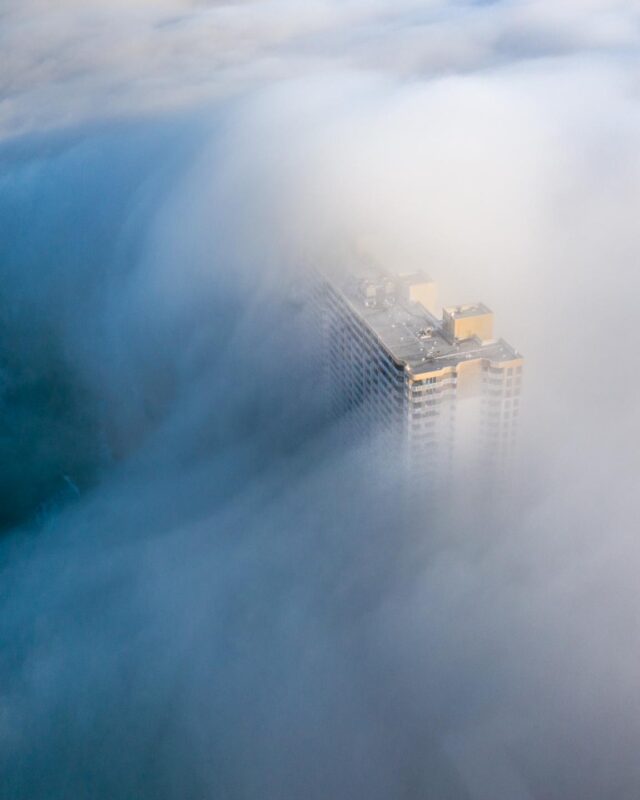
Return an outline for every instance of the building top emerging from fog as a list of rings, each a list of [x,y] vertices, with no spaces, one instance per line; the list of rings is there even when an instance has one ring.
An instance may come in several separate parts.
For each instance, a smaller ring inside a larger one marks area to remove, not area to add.
[[[436,286],[425,273],[396,274],[370,270],[325,277],[320,292],[330,404],[338,415],[348,411],[357,428],[376,433],[389,432],[387,453],[398,445],[413,481],[429,474],[447,475],[452,465],[467,466],[472,463],[502,464],[514,448],[522,377],[522,356],[503,339],[494,338],[492,312],[482,302],[444,308],[441,317],[436,316]]]
[[[493,338],[493,313],[482,302],[443,308],[442,320],[435,317],[436,285],[425,273],[393,275],[370,272],[357,275],[351,274],[339,279],[332,278],[331,283],[341,294],[352,310],[366,325],[377,338],[397,366],[405,368],[415,379],[482,358],[497,364],[521,359],[520,354],[504,340]]]

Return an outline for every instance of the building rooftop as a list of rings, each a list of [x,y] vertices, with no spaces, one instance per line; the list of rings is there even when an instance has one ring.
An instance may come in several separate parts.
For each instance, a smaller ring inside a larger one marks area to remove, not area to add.
[[[453,318],[458,319],[477,316],[479,314],[487,314],[491,313],[490,309],[482,303],[475,303],[471,304],[467,304],[448,307],[446,309]]]
[[[350,274],[345,277],[330,280],[333,287],[338,290],[353,310],[366,324],[397,363],[416,375],[440,370],[470,360],[482,358],[499,363],[521,358],[520,354],[503,339],[482,340],[476,336],[457,340],[446,330],[442,320],[437,317],[421,303],[412,299],[411,285],[419,281],[423,286],[431,281],[426,275],[394,276],[387,273],[369,271],[364,274]],[[482,303],[448,308],[447,312],[455,318],[492,314]]]

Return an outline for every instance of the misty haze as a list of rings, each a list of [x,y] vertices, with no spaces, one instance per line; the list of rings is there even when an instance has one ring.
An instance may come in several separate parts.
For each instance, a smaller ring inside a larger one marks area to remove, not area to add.
[[[640,419],[635,362],[640,351],[636,306],[640,292],[640,7],[630,0],[310,0],[64,0],[7,0],[0,16],[0,798],[25,800],[636,800],[640,795],[640,524]]]

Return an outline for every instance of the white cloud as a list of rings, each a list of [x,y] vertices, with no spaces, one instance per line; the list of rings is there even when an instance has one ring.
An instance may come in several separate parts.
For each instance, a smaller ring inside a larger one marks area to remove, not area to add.
[[[635,494],[638,474],[636,388],[637,209],[640,198],[638,50],[639,13],[634,2],[294,2],[26,2],[2,11],[3,74],[0,215],[2,415],[7,421],[7,506],[33,512],[35,488],[89,462],[94,487],[68,506],[41,509],[41,519],[6,540],[2,616],[9,656],[0,673],[3,696],[0,735],[16,797],[108,796],[381,797],[443,795],[496,798],[502,790],[558,799],[637,795],[637,679]],[[445,300],[484,300],[496,310],[498,331],[524,351],[527,360],[521,484],[497,512],[478,499],[483,486],[462,486],[448,510],[421,509],[420,523],[399,527],[391,472],[381,479],[364,453],[344,446],[342,432],[323,423],[307,337],[281,286],[309,263],[349,258],[359,251],[385,264],[426,267],[440,283]]]

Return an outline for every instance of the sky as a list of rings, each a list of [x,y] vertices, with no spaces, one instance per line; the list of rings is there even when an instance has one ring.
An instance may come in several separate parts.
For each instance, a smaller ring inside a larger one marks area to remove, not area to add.
[[[128,798],[500,800],[634,798],[640,794],[640,657],[637,490],[640,469],[636,374],[640,175],[640,10],[629,0],[452,2],[448,0],[270,0],[222,3],[169,0],[9,0],[0,7],[0,786],[4,797],[36,799]],[[317,366],[317,330],[309,321],[303,288],[311,269],[350,264],[364,257],[394,270],[424,269],[438,282],[442,303],[483,301],[495,311],[497,331],[526,356],[519,452],[500,502],[489,502],[485,475],[466,475],[447,501],[429,494],[403,509],[398,465],[376,458],[377,441],[351,441],[348,419],[328,420]]]

